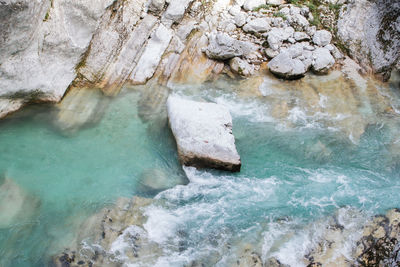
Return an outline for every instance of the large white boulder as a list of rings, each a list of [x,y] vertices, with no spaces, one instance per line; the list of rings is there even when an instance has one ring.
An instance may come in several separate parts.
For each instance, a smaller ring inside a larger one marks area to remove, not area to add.
[[[214,168],[232,171],[240,171],[241,161],[235,145],[235,139],[232,133],[232,119],[228,109],[225,106],[213,103],[198,102],[184,99],[177,96],[169,96],[167,103],[168,118],[171,129],[176,141],[180,160],[183,165],[199,167],[200,168]]]
[[[269,31],[271,28],[270,24],[270,20],[267,18],[256,18],[252,20],[250,20],[245,26],[244,24],[243,30],[246,32],[253,32],[260,33]]]
[[[335,64],[335,61],[329,50],[325,48],[317,48],[313,53],[313,60],[312,67],[315,73],[327,73],[331,67]]]
[[[313,37],[313,43],[319,46],[324,46],[328,45],[331,41],[332,37],[332,35],[329,31],[323,30],[319,30],[318,32],[317,30]]]

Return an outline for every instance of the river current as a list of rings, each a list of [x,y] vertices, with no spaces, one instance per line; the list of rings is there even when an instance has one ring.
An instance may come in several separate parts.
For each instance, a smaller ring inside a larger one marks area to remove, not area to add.
[[[126,86],[118,96],[111,98],[103,96],[93,88],[76,97],[83,100],[74,107],[58,105],[32,105],[0,122],[0,234],[0,266],[46,266],[51,256],[68,246],[81,223],[104,207],[112,205],[119,197],[143,196],[157,200],[143,211],[148,218],[142,228],[150,240],[160,245],[165,253],[155,259],[153,266],[183,266],[198,259],[207,266],[231,266],[246,247],[258,252],[264,261],[272,257],[291,266],[305,266],[302,258],[323,233],[333,213],[350,232],[336,252],[338,257],[349,257],[361,230],[360,225],[370,217],[400,206],[400,92],[394,84],[387,85],[368,79],[359,82],[345,78],[340,72],[334,72],[328,76],[309,76],[299,81],[281,81],[269,76],[240,81],[222,78],[215,81],[197,85],[144,86]],[[242,169],[239,174],[180,166],[174,141],[166,120],[165,102],[168,94],[177,94],[189,99],[210,101],[226,105],[231,111],[237,148],[242,160]],[[119,258],[127,266],[135,266],[123,257],[124,244],[120,244]]]

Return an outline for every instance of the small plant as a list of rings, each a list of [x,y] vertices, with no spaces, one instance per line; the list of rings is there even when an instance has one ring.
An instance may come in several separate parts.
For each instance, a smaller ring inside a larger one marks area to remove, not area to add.
[[[48,10],[45,15],[44,19],[43,20],[44,22],[48,20],[49,18],[49,10]]]
[[[277,12],[272,15],[275,17],[280,17],[284,19],[285,21],[287,19],[285,15],[284,14],[280,12]]]
[[[262,9],[269,9],[270,7],[271,6],[267,4],[263,4],[253,9],[253,11],[258,11]]]

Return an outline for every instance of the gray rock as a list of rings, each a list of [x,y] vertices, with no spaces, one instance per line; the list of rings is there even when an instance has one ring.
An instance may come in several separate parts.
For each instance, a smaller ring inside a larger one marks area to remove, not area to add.
[[[310,39],[310,38],[306,33],[302,32],[295,32],[294,35],[293,34],[295,40],[299,42],[302,41],[309,41]]]
[[[171,40],[172,36],[172,31],[164,26],[161,23],[151,36],[150,40],[148,42],[144,48],[143,54],[140,57],[131,75],[130,79],[135,83],[144,83],[153,76],[155,71],[159,64],[163,55]]]
[[[298,44],[291,45],[287,50],[292,58],[295,58],[301,56],[303,53],[303,45],[300,43],[296,43]]]
[[[268,64],[269,69],[271,72],[279,77],[287,79],[294,79],[298,78],[303,77],[307,70],[303,62],[300,60],[292,57],[289,51],[283,51],[277,56],[271,60]]]
[[[234,16],[234,20],[235,24],[239,27],[242,27],[246,22],[247,18],[247,14],[244,12],[241,11]]]
[[[179,22],[183,17],[188,7],[193,0],[170,0],[170,2],[166,10],[163,15],[161,20],[167,25],[171,25],[171,24]]]
[[[81,55],[85,52],[94,32],[99,24],[100,18],[106,9],[113,1],[109,0],[101,1],[80,0],[48,1],[33,1],[27,0],[11,1],[7,0],[0,3],[0,95],[1,99],[9,99],[13,104],[7,105],[10,112],[16,109],[15,101],[21,102],[36,101],[47,101],[56,102],[60,101],[66,90],[76,76],[75,65],[80,61]],[[5,104],[3,113],[10,113],[5,110]]]
[[[270,48],[266,48],[268,49],[264,49],[266,50],[264,51],[266,56],[270,59],[274,58],[275,57],[279,54],[279,51],[278,50],[274,50]]]
[[[148,7],[149,12],[151,12],[155,14],[155,15],[159,15],[160,13],[164,8],[165,4],[165,0],[150,0]]]
[[[272,28],[270,32],[268,32],[267,42],[268,42],[270,48],[274,50],[278,50],[281,45],[282,45],[283,41],[287,40],[289,38],[293,36],[294,30],[292,27],[288,27],[283,29],[281,28],[274,28],[276,27]]]
[[[209,37],[209,44],[205,50],[206,54],[209,58],[221,60],[231,59],[229,58],[238,57],[247,54],[249,54],[255,50],[254,45],[248,42],[240,41],[231,37],[227,34],[218,32],[218,33],[212,32]]]
[[[266,0],[246,0],[243,5],[243,8],[247,11],[252,11],[256,8],[262,5],[264,5],[266,4]]]
[[[329,31],[323,30],[319,30],[318,32],[317,30],[313,36],[313,43],[319,46],[324,46],[328,45],[331,41],[332,37],[332,35]]]
[[[379,0],[375,1],[361,0],[358,1],[352,0],[341,9],[338,24],[338,37],[342,43],[349,51],[350,55],[366,69],[371,68],[373,72],[382,74],[384,78],[388,79],[391,71],[400,58],[400,36],[399,32],[400,24],[400,2],[397,0]]]
[[[247,61],[242,59],[238,57],[234,57],[229,61],[229,65],[232,71],[242,76],[249,76],[253,74],[254,72],[254,65],[249,64]]]
[[[302,29],[302,30],[306,29],[309,25],[309,23],[307,19],[299,13],[301,12],[299,11],[300,12],[288,17],[288,20],[291,25],[297,29]]]
[[[270,20],[267,18],[256,18],[252,20],[250,20],[245,26],[244,24],[243,30],[246,32],[253,32],[260,33],[269,31],[271,28],[270,24]]]
[[[167,107],[169,123],[177,144],[180,161],[184,165],[202,168],[215,168],[232,171],[240,171],[241,164],[240,157],[235,146],[235,139],[232,133],[232,119],[228,109],[224,106],[212,103],[197,102],[183,99],[176,96],[170,96],[167,101]]]
[[[313,53],[313,61],[312,66],[313,70],[317,73],[327,73],[331,67],[335,64],[335,61],[331,54],[329,50],[325,48],[317,48]]]
[[[126,23],[121,24],[117,16],[110,11],[103,17],[102,26],[96,33],[93,38],[85,63],[78,71],[81,77],[88,81],[99,86],[107,94],[112,95],[118,93],[124,82],[129,78],[137,63],[144,49],[143,48],[147,43],[157,22],[157,18],[149,14],[139,21],[133,18],[136,13],[128,16],[131,20],[127,19]],[[129,11],[134,11],[129,8],[129,5],[125,5],[124,8],[119,9],[120,15],[127,16]],[[131,5],[136,5],[133,1]]]

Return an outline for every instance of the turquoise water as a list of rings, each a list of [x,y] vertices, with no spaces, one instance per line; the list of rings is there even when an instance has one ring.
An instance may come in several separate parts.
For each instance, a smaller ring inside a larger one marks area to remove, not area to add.
[[[238,82],[222,80],[202,85],[174,87],[173,93],[194,99],[201,98],[228,106],[232,112],[237,147],[242,159],[242,171],[234,174],[208,170],[182,169],[178,162],[175,145],[167,124],[162,99],[149,97],[151,88],[126,88],[115,98],[102,101],[103,116],[97,120],[71,132],[62,131],[56,122],[58,109],[52,106],[31,106],[0,123],[0,171],[29,197],[35,205],[27,205],[22,212],[23,216],[0,228],[0,266],[45,266],[48,262],[48,256],[61,250],[72,240],[79,224],[91,214],[112,203],[119,197],[138,195],[164,200],[149,207],[145,212],[149,219],[144,227],[150,239],[163,247],[166,253],[155,262],[159,266],[182,266],[200,258],[209,265],[228,266],[245,242],[260,251],[264,260],[272,255],[293,266],[302,266],[298,259],[315,237],[306,226],[338,211],[356,208],[362,214],[354,220],[400,206],[400,141],[399,137],[400,117],[395,108],[399,106],[394,88],[380,88],[378,92],[392,108],[393,112],[383,112],[368,94],[354,108],[358,113],[348,115],[361,125],[362,134],[354,138],[357,129],[349,133],[342,122],[349,119],[345,113],[342,118],[327,112],[328,108],[319,108],[317,112],[312,112],[310,107],[304,104],[308,100],[296,91],[291,96],[288,116],[273,115],[273,105],[282,93],[256,94],[244,94]],[[168,182],[158,189],[145,187],[145,178],[155,174],[167,177]],[[299,86],[294,83],[280,82],[283,89]]]

